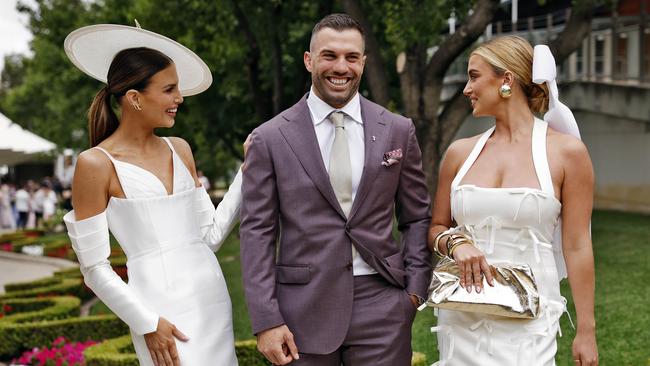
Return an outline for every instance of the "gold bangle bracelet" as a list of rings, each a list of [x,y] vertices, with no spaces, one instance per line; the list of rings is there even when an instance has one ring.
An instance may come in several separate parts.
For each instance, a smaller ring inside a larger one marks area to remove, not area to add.
[[[439,242],[442,237],[443,236],[447,234],[445,233],[447,232],[443,231],[436,235],[434,242],[434,246],[433,250],[436,255],[439,258],[443,258],[445,255],[440,251],[439,246]]]
[[[470,237],[464,234],[453,234],[450,236],[450,240],[446,243],[447,253],[448,253],[452,252],[450,250],[452,246],[460,241],[466,241],[470,243],[472,243],[472,241]]]
[[[471,246],[471,242],[467,241],[460,241],[451,246],[451,247],[449,251],[448,256],[453,259],[453,252],[459,247],[466,244],[470,244]]]

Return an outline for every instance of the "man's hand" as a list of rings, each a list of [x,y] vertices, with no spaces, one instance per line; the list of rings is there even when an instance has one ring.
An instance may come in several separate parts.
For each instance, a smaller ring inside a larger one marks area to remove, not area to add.
[[[265,330],[257,334],[257,350],[264,355],[269,361],[275,365],[285,365],[291,362],[291,361],[299,359],[298,350],[293,338],[293,335],[285,324],[277,327]]]
[[[412,303],[416,308],[420,306],[419,300],[417,296],[413,294],[409,294],[410,299]]]

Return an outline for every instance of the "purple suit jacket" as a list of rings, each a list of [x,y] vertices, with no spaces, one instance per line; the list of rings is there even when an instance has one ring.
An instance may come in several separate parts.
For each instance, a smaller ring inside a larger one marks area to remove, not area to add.
[[[252,134],[253,142],[247,153],[243,179],[240,232],[243,279],[248,308],[254,334],[285,323],[292,332],[300,352],[319,354],[331,353],[341,345],[349,327],[353,300],[353,278],[351,245],[355,246],[362,258],[392,285],[425,298],[431,275],[431,257],[425,243],[430,219],[429,197],[421,164],[421,155],[412,121],[360,97],[365,139],[365,164],[358,190],[347,220],[336,198],[323,162],[305,96],[296,104],[254,130]],[[384,153],[401,148],[403,155],[400,162],[387,167],[382,165]],[[393,220],[396,215],[403,245],[398,245],[393,236]]]

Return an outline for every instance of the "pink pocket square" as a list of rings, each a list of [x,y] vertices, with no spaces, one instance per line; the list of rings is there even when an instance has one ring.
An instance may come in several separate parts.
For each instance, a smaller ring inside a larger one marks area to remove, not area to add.
[[[402,157],[402,150],[403,149],[399,148],[394,150],[384,153],[383,160],[381,164],[384,166],[388,167],[394,164],[398,164]]]

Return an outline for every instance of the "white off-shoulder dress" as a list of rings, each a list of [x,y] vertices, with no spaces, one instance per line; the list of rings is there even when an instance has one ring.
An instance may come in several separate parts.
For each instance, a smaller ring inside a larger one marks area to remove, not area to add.
[[[111,197],[105,211],[88,219],[76,220],[74,211],[69,212],[64,218],[73,247],[79,261],[85,282],[102,301],[129,326],[140,365],[154,365],[142,335],[156,330],[159,317],[164,317],[191,339],[187,342],[175,341],[182,365],[237,365],[234,346],[231,302],[220,266],[214,254],[237,221],[241,199],[241,171],[235,178],[223,200],[215,210],[205,189],[195,186],[194,179],[168,139],[164,138],[172,153],[173,165],[173,193],[168,195],[163,183],[152,173],[135,165],[114,159],[109,153],[99,147],[112,161],[126,198]],[[128,285],[111,268],[108,259],[110,254],[109,229],[127,255]]]
[[[482,135],[452,183],[451,192],[451,209],[453,218],[459,226],[464,226],[469,229],[478,247],[485,253],[488,263],[526,263],[532,268],[540,296],[540,315],[534,320],[515,319],[476,313],[445,310],[438,310],[438,326],[432,329],[437,332],[440,358],[436,365],[443,366],[470,365],[493,366],[544,366],[555,365],[556,335],[559,331],[559,319],[566,307],[566,302],[560,293],[559,281],[565,272],[560,243],[556,240],[562,204],[556,199],[547,158],[546,147],[547,123],[535,118],[532,137],[532,156],[540,188],[487,188],[460,183],[479,155],[495,128],[493,127]]]

